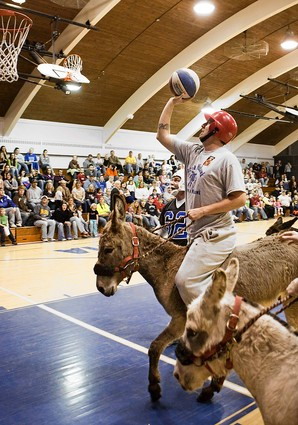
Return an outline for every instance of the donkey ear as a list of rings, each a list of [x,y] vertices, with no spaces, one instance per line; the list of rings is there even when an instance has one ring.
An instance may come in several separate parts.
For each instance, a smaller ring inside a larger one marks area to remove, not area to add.
[[[237,282],[239,274],[239,260],[236,258],[232,258],[230,261],[226,270],[227,284],[227,290],[232,293]]]
[[[226,290],[226,286],[227,278],[226,274],[224,270],[219,268],[214,271],[213,275],[213,279],[212,283],[208,287],[205,293],[204,298],[205,301],[210,304],[218,304],[221,299],[224,295]]]
[[[294,225],[296,221],[298,218],[298,217],[294,217],[293,219],[283,223],[281,229],[281,230],[288,229]]]
[[[125,199],[120,195],[116,194],[113,196],[114,206],[114,210],[112,216],[112,227],[117,228],[119,223],[119,221],[125,221],[126,214],[125,211]]]

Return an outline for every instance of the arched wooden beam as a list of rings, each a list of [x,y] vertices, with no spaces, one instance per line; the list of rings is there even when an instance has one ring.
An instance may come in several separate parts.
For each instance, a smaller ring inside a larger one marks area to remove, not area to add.
[[[298,0],[259,0],[237,13],[221,23],[198,39],[177,55],[144,83],[118,110],[109,120],[104,127],[103,136],[103,143],[108,142],[118,129],[122,127],[129,118],[131,114],[133,114],[167,83],[170,75],[177,69],[184,67],[188,67],[221,45],[244,31],[298,3]]]

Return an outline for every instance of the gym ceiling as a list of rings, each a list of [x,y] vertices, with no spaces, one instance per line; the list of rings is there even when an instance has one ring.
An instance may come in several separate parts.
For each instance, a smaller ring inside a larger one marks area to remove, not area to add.
[[[59,35],[55,42],[55,50],[66,54],[75,53],[81,56],[83,63],[82,73],[89,78],[91,84],[84,84],[80,91],[67,96],[63,92],[19,80],[12,83],[1,82],[0,100],[0,116],[4,117],[2,136],[8,136],[19,118],[97,126],[104,127],[105,142],[120,128],[143,131],[155,132],[162,108],[171,95],[167,82],[172,72],[180,67],[188,67],[197,72],[201,81],[201,87],[195,98],[177,108],[174,112],[171,131],[187,138],[196,135],[203,120],[201,109],[208,100],[218,109],[223,108],[274,118],[279,114],[239,96],[261,94],[266,100],[290,106],[298,105],[298,89],[267,80],[270,77],[294,87],[298,87],[298,49],[286,51],[280,45],[289,27],[298,38],[298,0],[212,0],[216,10],[209,16],[198,16],[193,9],[198,0],[90,0],[81,10],[60,6],[49,0],[27,0],[22,7],[84,23],[88,21],[99,29],[95,31],[60,22],[56,25]],[[277,154],[298,139],[298,125],[250,117],[233,113],[239,127],[234,151],[246,142],[258,144],[273,145]],[[24,12],[34,21],[28,37],[29,42],[45,44],[47,49],[51,48],[50,40],[54,26],[50,19]],[[264,40],[270,45],[268,55],[250,60],[236,60],[231,58],[231,50],[245,45],[245,36],[255,44]],[[18,72],[39,75],[36,66],[19,57]],[[23,56],[29,58],[28,52],[22,52]],[[0,9],[5,3],[0,1]]]

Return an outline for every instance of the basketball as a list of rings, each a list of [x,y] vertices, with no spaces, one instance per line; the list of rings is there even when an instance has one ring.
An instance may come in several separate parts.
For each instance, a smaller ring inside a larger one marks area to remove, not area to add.
[[[169,85],[172,92],[175,96],[179,96],[183,94],[185,99],[194,97],[198,91],[200,86],[200,80],[197,74],[193,70],[186,68],[182,68],[175,71],[172,75],[169,81]]]

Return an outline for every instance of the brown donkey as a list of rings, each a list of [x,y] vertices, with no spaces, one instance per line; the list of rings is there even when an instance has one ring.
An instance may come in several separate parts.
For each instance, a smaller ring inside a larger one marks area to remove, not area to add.
[[[171,318],[170,322],[160,335],[151,344],[149,350],[149,390],[152,400],[157,400],[161,397],[160,380],[158,365],[160,356],[166,347],[182,335],[185,327],[187,307],[183,302],[174,283],[175,276],[184,257],[187,248],[177,246],[170,242],[160,246],[163,240],[160,236],[154,235],[143,228],[137,226],[137,236],[139,243],[139,261],[132,260],[132,265],[128,267],[131,273],[135,270],[133,264],[138,264],[138,271],[152,287],[157,299]],[[298,246],[281,241],[277,236],[270,236],[236,248],[230,256],[239,258],[240,270],[239,278],[235,287],[235,292],[251,301],[266,305],[272,302],[285,293],[286,288],[292,280],[298,276]],[[118,284],[123,280],[123,260],[132,256],[135,252],[137,241],[132,231],[130,224],[125,222],[125,205],[123,199],[117,195],[115,201],[115,209],[110,220],[104,229],[99,245],[98,260],[94,267],[94,271],[97,276],[96,286],[99,291],[107,297],[116,294]],[[288,322],[297,329],[298,325],[298,311],[294,306],[286,311]],[[148,256],[143,257],[147,252],[155,248]],[[226,268],[228,260],[221,267]],[[206,396],[212,397],[213,391]]]

